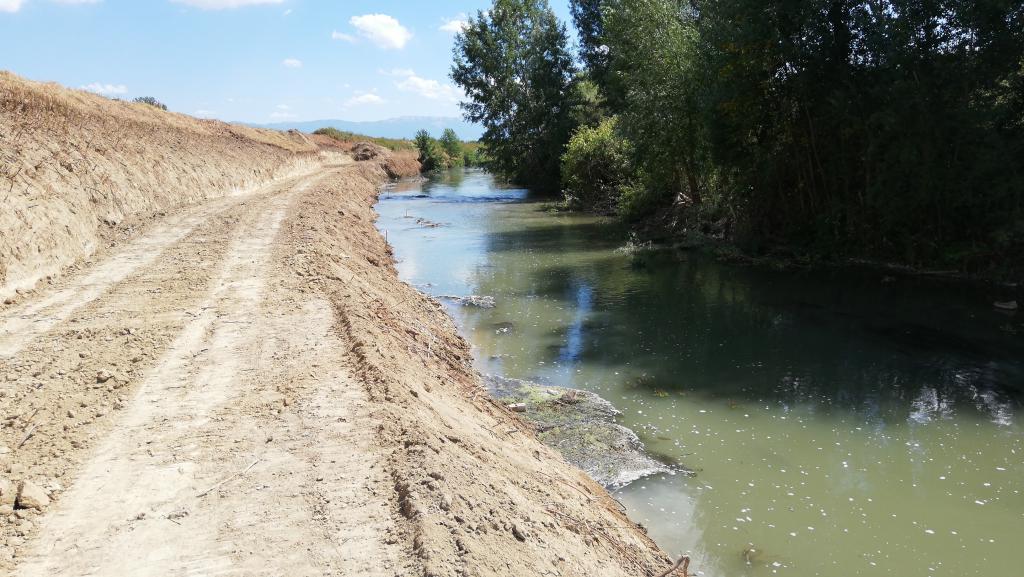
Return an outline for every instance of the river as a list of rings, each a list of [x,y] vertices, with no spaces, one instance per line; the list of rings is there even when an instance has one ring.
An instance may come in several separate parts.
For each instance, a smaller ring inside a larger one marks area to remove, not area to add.
[[[696,570],[709,577],[777,575],[813,576],[992,577],[1024,574],[1020,539],[1024,538],[1024,431],[1021,414],[1024,385],[1024,318],[993,309],[986,289],[865,270],[786,272],[722,264],[696,252],[649,252],[630,245],[627,230],[599,217],[549,212],[525,190],[499,185],[484,171],[468,170],[393,185],[381,196],[379,227],[394,247],[402,279],[433,295],[489,295],[497,301],[494,308],[448,306],[473,348],[481,372],[594,391],[623,411],[619,422],[635,431],[652,454],[695,470],[696,476],[660,474],[614,489],[614,494],[662,547],[674,554],[691,552]]]

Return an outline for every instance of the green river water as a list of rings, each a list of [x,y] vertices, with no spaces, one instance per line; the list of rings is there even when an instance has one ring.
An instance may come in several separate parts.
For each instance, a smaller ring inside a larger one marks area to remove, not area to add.
[[[1021,418],[1024,390],[1024,318],[992,309],[999,295],[965,285],[887,276],[879,271],[780,272],[721,264],[696,253],[630,251],[626,231],[598,217],[548,213],[523,190],[498,185],[483,171],[459,171],[423,182],[401,182],[386,190],[377,208],[405,280],[432,295],[486,295],[495,297],[495,308],[448,306],[474,349],[480,372],[594,391],[623,411],[618,422],[636,432],[651,454],[697,471],[695,476],[662,474],[613,488],[615,495],[663,548],[674,554],[690,552],[701,575],[713,577],[776,575],[811,576],[1024,576],[1024,429]]]

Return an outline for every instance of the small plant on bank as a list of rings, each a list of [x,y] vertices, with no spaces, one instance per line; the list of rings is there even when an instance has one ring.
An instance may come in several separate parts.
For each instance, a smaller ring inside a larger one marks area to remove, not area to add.
[[[132,102],[136,103],[145,104],[165,111],[168,109],[166,105],[161,102],[154,97],[150,96],[136,97]]]

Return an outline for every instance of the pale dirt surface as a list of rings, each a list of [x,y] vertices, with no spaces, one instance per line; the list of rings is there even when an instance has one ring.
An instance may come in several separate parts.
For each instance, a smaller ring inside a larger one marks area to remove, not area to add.
[[[348,575],[355,576],[652,576],[670,566],[669,560],[601,487],[538,441],[530,425],[489,397],[472,365],[468,346],[438,303],[399,281],[387,244],[374,227],[377,188],[386,178],[419,173],[414,156],[364,144],[331,146],[312,138],[203,121],[0,74],[0,422],[0,574],[24,576]]]
[[[127,221],[232,194],[251,191],[277,179],[309,173],[318,167],[324,152],[305,135],[256,129],[162,111],[147,105],[116,101],[85,92],[27,80],[0,70],[0,300],[9,299],[54,276],[101,248],[110,229]]]
[[[437,575],[585,575],[653,576],[669,562],[600,487],[537,441],[527,424],[488,397],[471,368],[468,347],[441,306],[398,280],[386,244],[374,228],[372,205],[384,173],[378,161],[330,167],[235,198],[219,200],[172,214],[26,302],[0,308],[0,377],[6,380],[0,411],[7,419],[0,434],[2,474],[15,481],[30,480],[46,490],[54,501],[42,514],[22,508],[4,515],[0,564],[14,575]]]

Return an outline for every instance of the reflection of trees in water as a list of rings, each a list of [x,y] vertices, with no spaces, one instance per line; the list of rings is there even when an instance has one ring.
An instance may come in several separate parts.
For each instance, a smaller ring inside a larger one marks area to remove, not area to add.
[[[645,267],[630,266],[635,255],[614,252],[624,237],[598,219],[549,217],[522,225],[505,221],[506,214],[493,218],[485,240],[492,266],[478,272],[479,293],[510,295],[505,304],[516,307],[514,297],[531,295],[545,303],[523,304],[525,316],[505,308],[504,314],[522,317],[517,339],[544,364],[585,365],[609,375],[618,370],[624,382],[652,391],[685,390],[722,398],[800,404],[819,412],[851,411],[887,422],[948,418],[956,411],[977,412],[996,422],[1008,422],[1019,404],[1015,383],[1020,375],[1020,342],[996,342],[990,334],[983,340],[956,322],[928,317],[927,294],[915,294],[913,303],[890,298],[888,305],[875,280],[865,283],[720,265],[699,256],[643,255]]]

